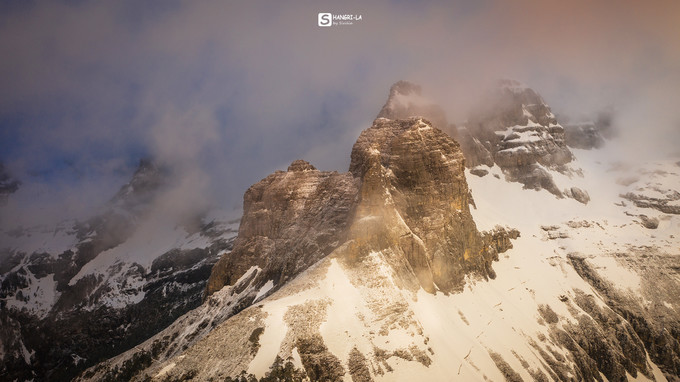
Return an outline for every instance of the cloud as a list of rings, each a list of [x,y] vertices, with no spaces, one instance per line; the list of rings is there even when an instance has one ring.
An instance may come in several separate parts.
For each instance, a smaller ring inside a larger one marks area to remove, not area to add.
[[[8,6],[0,13],[0,78],[0,159],[24,178],[30,172],[63,173],[66,161],[85,176],[63,181],[65,189],[84,195],[81,200],[105,200],[101,178],[120,180],[121,165],[130,175],[138,157],[148,154],[182,169],[181,175],[202,180],[194,191],[221,205],[239,204],[244,189],[276,169],[284,169],[293,159],[306,158],[322,169],[345,171],[352,143],[360,130],[368,126],[384,102],[389,86],[398,79],[410,79],[422,83],[426,92],[441,100],[452,121],[464,120],[466,109],[475,102],[488,81],[501,77],[517,78],[538,90],[557,112],[588,115],[610,105],[619,111],[616,120],[639,149],[652,152],[673,150],[671,143],[679,141],[680,114],[674,104],[680,85],[679,3],[670,1],[647,4],[628,0],[617,2],[575,0],[561,3],[524,0],[514,1],[473,1],[412,3],[399,1],[359,2],[236,2],[214,1],[188,2],[58,2]],[[362,20],[345,27],[318,28],[317,12],[362,14]],[[115,171],[102,163],[119,163]]]

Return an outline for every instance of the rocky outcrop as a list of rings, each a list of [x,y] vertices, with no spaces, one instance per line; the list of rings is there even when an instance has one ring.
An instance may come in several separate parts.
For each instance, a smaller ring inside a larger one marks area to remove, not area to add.
[[[519,182],[529,189],[545,189],[559,197],[564,196],[554,182],[548,170],[568,172],[567,164],[574,158],[565,141],[565,130],[557,121],[550,108],[536,92],[518,82],[510,80],[502,80],[472,112],[466,124],[456,129],[456,135],[462,145],[469,167],[481,165],[492,166],[496,164],[502,169],[508,180]]]
[[[465,274],[473,272],[485,277],[495,277],[490,263],[498,257],[496,247],[487,244],[477,229],[469,211],[470,195],[464,173],[464,159],[459,144],[423,118],[396,119],[378,118],[369,129],[362,132],[352,150],[349,173],[321,172],[306,162],[297,160],[284,172],[274,173],[250,188],[244,196],[244,213],[234,250],[220,260],[213,270],[207,289],[208,296],[226,285],[232,285],[254,265],[260,269],[255,280],[255,285],[263,285],[271,280],[275,288],[332,252],[342,243],[347,243],[344,256],[357,263],[370,252],[391,249],[393,266],[402,277],[406,287],[414,290],[421,287],[430,292],[438,289],[449,292],[462,289]]]
[[[680,192],[673,190],[660,190],[657,192],[662,194],[662,197],[652,196],[646,195],[642,193],[637,193],[629,192],[619,196],[634,203],[636,207],[643,208],[651,208],[667,214],[680,214],[680,205],[675,204],[680,200]]]
[[[262,286],[271,280],[275,289],[305,269],[330,253],[345,240],[346,230],[353,215],[357,203],[359,182],[352,175],[318,171],[308,162],[297,160],[291,164],[286,172],[278,171],[249,188],[244,196],[243,213],[237,239],[232,252],[222,258],[214,267],[208,283],[207,296],[227,285],[232,285],[253,266],[259,268],[253,284]]]
[[[586,190],[585,191],[577,187],[572,187],[568,189],[565,189],[563,192],[566,197],[572,198],[584,204],[586,204],[590,201],[590,197]]]
[[[485,277],[495,277],[490,263],[497,258],[497,251],[485,244],[483,237],[477,230],[469,211],[470,195],[464,173],[465,160],[457,142],[422,118],[412,118],[405,120],[378,118],[370,129],[363,131],[352,149],[350,172],[361,181],[360,201],[351,231],[351,242],[346,254],[350,259],[359,261],[371,252],[390,252],[392,265],[408,288],[422,288],[430,292],[437,290],[451,292],[462,289],[465,274],[475,273]]]

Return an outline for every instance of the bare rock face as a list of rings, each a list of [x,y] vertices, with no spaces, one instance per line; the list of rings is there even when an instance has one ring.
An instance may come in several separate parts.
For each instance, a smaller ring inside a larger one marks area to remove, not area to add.
[[[308,162],[297,160],[290,165],[287,172],[278,171],[249,188],[244,197],[244,212],[233,251],[222,258],[214,267],[208,283],[207,294],[211,294],[227,285],[232,285],[253,266],[259,267],[253,285],[263,285],[271,279],[275,288],[330,253],[341,243],[357,202],[358,182],[349,173],[325,172],[318,171]]]
[[[495,277],[490,263],[497,258],[497,252],[488,245],[477,230],[469,210],[470,196],[464,173],[465,160],[458,143],[424,119],[393,120],[378,118],[371,127],[362,133],[352,149],[350,172],[362,180],[359,205],[350,236],[352,240],[347,256],[358,261],[371,252],[391,253],[393,266],[408,288],[421,287],[430,293],[436,290],[451,292],[462,288],[464,275],[472,272],[485,277]]]
[[[586,190],[585,191],[579,188],[575,187],[571,187],[571,188],[564,190],[564,195],[568,197],[572,198],[584,204],[586,204],[590,201],[590,197]]]
[[[545,169],[557,170],[563,172],[567,171],[566,164],[572,161],[573,155],[565,143],[565,130],[557,121],[550,108],[535,91],[513,80],[501,80],[497,87],[471,114],[466,126],[459,128],[457,134],[470,167],[482,164],[491,166],[495,163],[503,170],[509,180],[519,182],[532,189],[545,189],[559,197],[563,196],[550,175]]]
[[[207,289],[208,296],[226,285],[233,285],[253,266],[259,267],[253,285],[265,285],[270,279],[276,288],[344,244],[342,257],[357,265],[371,252],[385,251],[392,254],[391,264],[404,283],[403,287],[414,290],[421,287],[430,293],[439,290],[450,292],[462,289],[465,274],[475,273],[484,277],[495,277],[490,263],[497,258],[498,250],[478,232],[469,210],[471,199],[464,173],[465,161],[458,143],[423,118],[396,119],[378,118],[371,127],[362,133],[353,147],[349,173],[321,172],[305,161],[294,161],[286,172],[276,172],[251,187],[244,196],[244,213],[234,249],[217,263],[212,272]]]
[[[287,171],[291,172],[308,171],[312,171],[316,170],[316,168],[308,162],[303,160],[296,160],[288,167]]]

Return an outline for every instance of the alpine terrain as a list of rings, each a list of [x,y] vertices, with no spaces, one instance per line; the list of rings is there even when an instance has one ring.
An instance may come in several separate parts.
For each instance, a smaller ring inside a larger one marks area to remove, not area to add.
[[[85,222],[67,222],[56,228],[28,228],[3,234],[0,346],[3,379],[69,379],[84,381],[451,381],[624,381],[629,380],[680,381],[680,158],[649,162],[631,161],[618,151],[609,118],[562,124],[537,92],[513,80],[502,80],[473,108],[465,122],[450,124],[442,108],[424,95],[420,86],[404,81],[395,83],[372,125],[361,132],[352,149],[347,173],[320,171],[307,161],[297,160],[247,189],[237,236],[223,220],[200,216],[178,225],[149,213],[147,207],[166,181],[162,170],[146,161],[100,214]],[[147,230],[165,230],[156,243],[145,240]]]
[[[0,380],[70,380],[86,367],[128,349],[166,327],[178,317],[199,305],[212,267],[222,254],[230,250],[235,234],[235,225],[218,216],[192,216],[179,220],[170,219],[157,211],[163,197],[173,185],[173,174],[148,160],[142,160],[132,178],[101,210],[85,221],[64,220],[55,226],[18,227],[0,235]],[[3,189],[18,192],[19,182],[8,177],[0,179]]]

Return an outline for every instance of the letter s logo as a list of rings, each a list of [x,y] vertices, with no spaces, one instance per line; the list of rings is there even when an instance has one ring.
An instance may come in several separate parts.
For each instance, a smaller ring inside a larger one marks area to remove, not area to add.
[[[330,13],[319,13],[318,16],[318,26],[323,27],[328,27],[332,26],[332,14]]]

